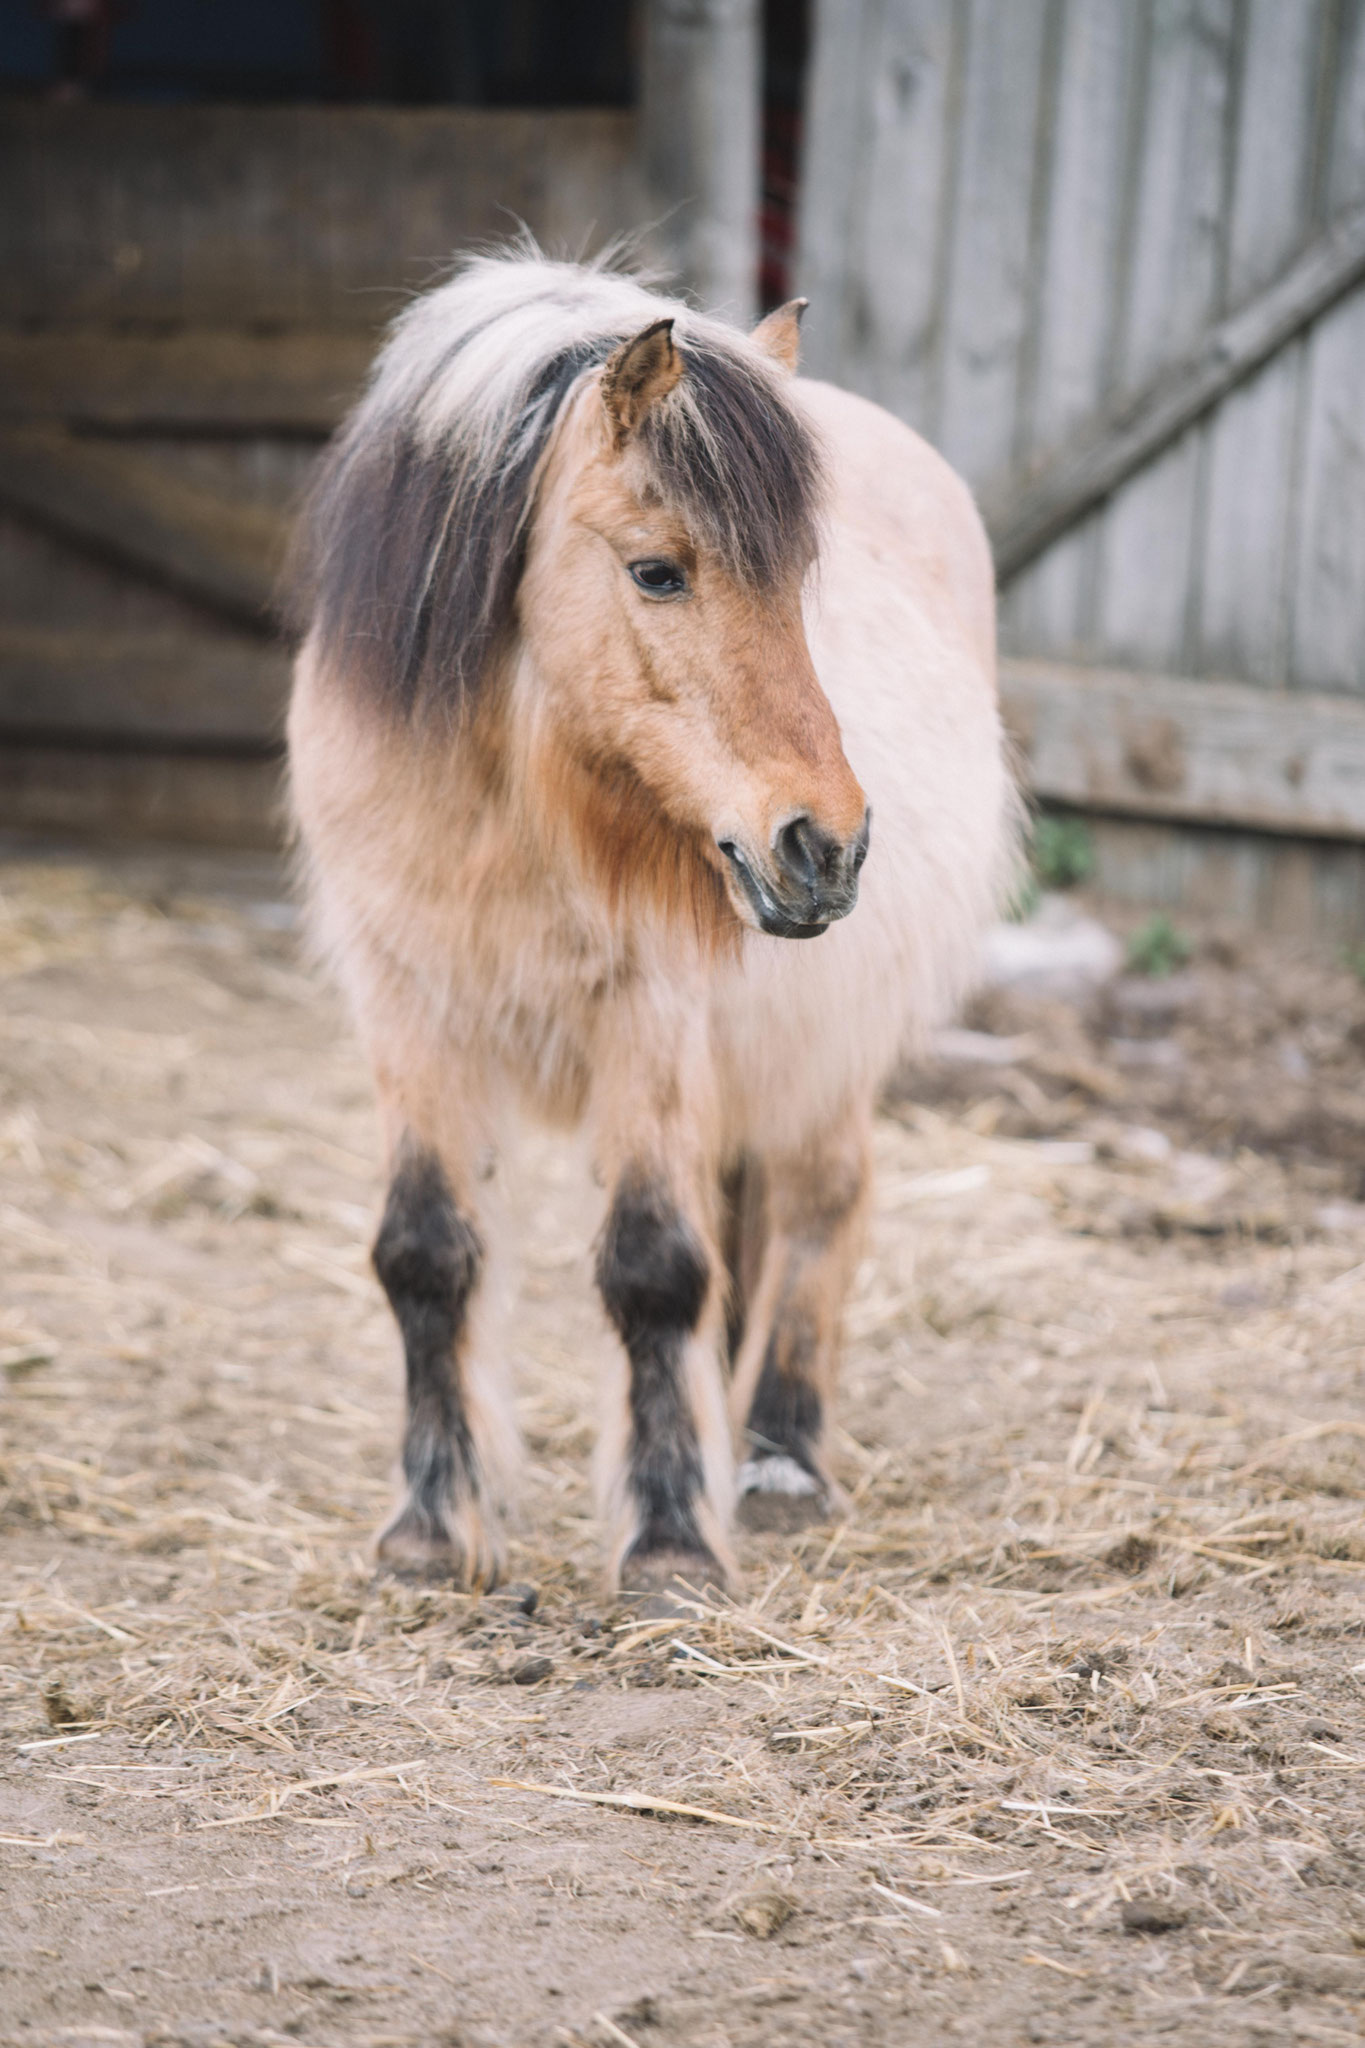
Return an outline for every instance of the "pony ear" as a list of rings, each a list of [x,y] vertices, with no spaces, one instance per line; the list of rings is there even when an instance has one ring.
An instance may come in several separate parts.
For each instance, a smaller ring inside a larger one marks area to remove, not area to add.
[[[804,298],[796,298],[777,308],[762,319],[752,331],[750,338],[760,349],[790,375],[797,371],[799,356],[799,339],[801,319],[810,301]]]
[[[669,394],[684,372],[684,358],[672,340],[673,318],[666,317],[648,326],[613,352],[603,367],[601,386],[603,402],[618,448],[637,430],[650,406]]]

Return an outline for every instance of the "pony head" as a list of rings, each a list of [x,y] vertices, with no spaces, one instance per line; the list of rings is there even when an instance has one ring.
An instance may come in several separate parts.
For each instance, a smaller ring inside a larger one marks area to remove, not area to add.
[[[814,937],[854,907],[869,831],[866,799],[843,753],[838,726],[813,668],[802,619],[802,587],[816,556],[819,471],[816,449],[780,386],[794,352],[798,309],[784,308],[744,342],[680,341],[672,315],[655,320],[619,345],[573,397],[545,465],[520,593],[519,622],[537,674],[548,688],[560,742],[597,785],[599,825],[627,835],[619,855],[640,854],[639,815],[651,807],[673,832],[644,834],[665,865],[689,851],[720,877],[731,909],[748,925],[784,937]]]
[[[853,907],[868,842],[868,809],[812,663],[802,620],[802,588],[817,555],[821,470],[817,447],[784,388],[795,365],[800,303],[778,310],[747,337],[621,276],[522,254],[476,260],[399,320],[364,399],[325,464],[303,533],[311,625],[325,664],[393,716],[426,727],[433,712],[449,726],[482,714],[503,753],[522,760],[529,829],[565,828],[609,896],[690,911],[698,930],[734,931],[735,921],[783,937],[813,937]]]

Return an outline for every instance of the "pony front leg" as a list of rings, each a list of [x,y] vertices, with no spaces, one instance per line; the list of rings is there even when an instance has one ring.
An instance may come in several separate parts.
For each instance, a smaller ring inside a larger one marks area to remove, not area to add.
[[[470,1144],[448,1128],[448,1118],[415,1112],[410,1086],[399,1100],[381,1084],[381,1100],[391,1132],[389,1190],[372,1257],[399,1327],[405,1355],[407,1409],[402,1454],[403,1496],[377,1540],[380,1561],[396,1570],[478,1586],[498,1583],[504,1555],[498,1498],[513,1457],[514,1432],[501,1393],[479,1355],[479,1323],[486,1292],[487,1251],[471,1195]]]
[[[657,1166],[636,1161],[619,1174],[596,1268],[603,1301],[626,1350],[627,1386],[601,1450],[611,1577],[630,1592],[660,1591],[676,1578],[697,1586],[725,1583],[731,1567],[726,1534],[733,1492],[732,1463],[720,1360],[724,1320],[717,1260],[699,1203]]]
[[[597,1278],[604,1305],[622,1343],[624,1372],[615,1388],[598,1456],[599,1495],[607,1524],[610,1579],[632,1592],[659,1590],[676,1577],[696,1585],[724,1583],[732,1568],[726,1535],[733,1505],[733,1463],[723,1375],[725,1270],[716,1239],[714,1091],[700,975],[697,986],[644,976],[604,1020],[593,1114],[598,1159],[612,1193],[599,1247]]]

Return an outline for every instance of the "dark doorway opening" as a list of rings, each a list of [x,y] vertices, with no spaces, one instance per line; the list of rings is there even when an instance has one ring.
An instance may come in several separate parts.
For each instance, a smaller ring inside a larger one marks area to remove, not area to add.
[[[626,106],[633,102],[635,87],[635,8],[631,0],[231,0],[18,0],[0,12],[0,91],[71,100],[89,99],[236,103],[296,101],[519,107]]]
[[[764,312],[790,299],[794,291],[803,111],[811,29],[811,0],[766,0],[763,9],[763,83],[759,301]]]

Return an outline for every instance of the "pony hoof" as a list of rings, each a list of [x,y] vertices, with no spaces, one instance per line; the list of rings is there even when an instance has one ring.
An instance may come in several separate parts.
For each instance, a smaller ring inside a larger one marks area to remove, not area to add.
[[[453,1585],[473,1589],[492,1589],[501,1577],[499,1562],[489,1545],[465,1546],[444,1529],[433,1526],[429,1519],[406,1507],[380,1534],[377,1543],[377,1559],[382,1569],[401,1579],[420,1583]]]
[[[694,1614],[698,1602],[706,1593],[724,1590],[724,1573],[710,1553],[667,1549],[627,1558],[621,1572],[621,1596],[634,1604],[640,1619],[685,1619]]]
[[[737,1520],[748,1532],[794,1534],[830,1519],[832,1503],[823,1483],[794,1459],[781,1453],[748,1460],[739,1468]]]

